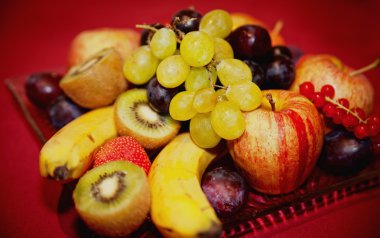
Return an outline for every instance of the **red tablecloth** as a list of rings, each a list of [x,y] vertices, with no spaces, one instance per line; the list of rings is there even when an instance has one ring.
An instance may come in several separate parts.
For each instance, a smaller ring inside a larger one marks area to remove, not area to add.
[[[71,0],[61,1],[36,0],[32,1],[12,0],[2,0],[0,4],[0,79],[61,67],[65,66],[69,45],[74,36],[82,30],[101,27],[133,27],[138,23],[149,23],[169,20],[175,11],[192,5],[202,12],[212,9],[221,8],[233,12],[239,11],[249,13],[272,26],[280,19],[285,23],[282,33],[287,43],[297,46],[306,52],[315,53],[329,53],[335,55],[354,68],[364,66],[380,56],[380,2],[376,0],[266,1],[212,1],[132,1],[75,1]],[[61,186],[53,182],[41,179],[38,170],[38,154],[40,147],[39,143],[10,94],[2,82],[0,89],[0,139],[0,237],[62,237],[73,236],[66,232],[66,225],[57,211],[61,190]],[[261,232],[258,236],[291,237],[380,237],[380,188],[375,190],[352,196],[329,206],[311,212]],[[380,68],[366,74],[371,80],[380,95]],[[376,108],[380,103],[380,97],[376,97]]]

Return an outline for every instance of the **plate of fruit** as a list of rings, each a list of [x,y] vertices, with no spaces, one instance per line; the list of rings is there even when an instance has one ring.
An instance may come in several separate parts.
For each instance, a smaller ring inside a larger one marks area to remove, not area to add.
[[[331,54],[305,54],[295,46],[286,46],[281,35],[282,21],[270,30],[262,21],[243,13],[232,13],[220,8],[202,13],[193,8],[179,10],[167,23],[137,24],[135,29],[100,28],[80,32],[73,40],[70,47],[68,68],[34,74],[7,80],[7,85],[42,144],[39,159],[40,177],[57,181],[57,186],[62,186],[76,217],[80,218],[85,235],[93,236],[120,237],[128,236],[155,237],[232,237],[254,232],[281,222],[330,202],[370,188],[378,187],[380,173],[379,148],[380,117],[374,113],[375,90],[364,72],[376,69],[380,64],[379,58],[361,69],[353,69]]]

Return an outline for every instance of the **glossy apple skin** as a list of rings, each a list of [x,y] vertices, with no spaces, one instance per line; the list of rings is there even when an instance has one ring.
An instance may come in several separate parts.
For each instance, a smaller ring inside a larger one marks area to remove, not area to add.
[[[81,32],[77,35],[75,37],[71,43],[69,51],[68,60],[68,66],[71,67],[82,63],[94,54],[100,51],[105,48],[109,48],[111,47],[115,48],[122,58],[123,62],[125,58],[129,56],[140,44],[140,34],[136,31],[132,29],[114,28],[98,28],[96,29],[88,30]]]
[[[334,99],[345,98],[349,100],[351,108],[356,107],[362,108],[368,116],[373,110],[374,104],[374,89],[367,77],[362,74],[352,77],[349,74],[353,69],[343,64],[340,60],[333,56],[324,54],[318,55],[313,55],[307,54],[300,58],[300,59],[296,65],[296,77],[290,88],[293,91],[299,91],[299,85],[304,82],[309,81],[313,83],[316,91],[320,91],[321,87],[326,84],[329,84],[333,86],[335,90],[335,94]]]
[[[284,90],[267,90],[263,92],[263,104],[259,109],[249,112],[244,113],[246,124],[246,130],[240,138],[228,142],[228,148],[236,165],[240,170],[250,186],[258,191],[269,194],[282,194],[291,192],[300,186],[307,178],[315,166],[316,162],[320,155],[323,143],[324,130],[323,123],[314,105],[307,99],[298,93]],[[272,111],[267,99],[264,97],[267,93],[271,94],[275,102],[276,110]]]

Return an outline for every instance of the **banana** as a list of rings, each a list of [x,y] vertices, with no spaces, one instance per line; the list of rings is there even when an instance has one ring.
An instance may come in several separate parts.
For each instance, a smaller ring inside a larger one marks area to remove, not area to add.
[[[222,225],[215,212],[201,188],[200,182],[203,174],[208,165],[221,154],[221,147],[210,150],[203,149],[194,144],[188,132],[176,136],[168,145],[166,145],[155,159],[149,173],[149,178],[152,202],[151,211],[152,221],[164,237],[218,237],[222,229]]]
[[[117,133],[113,118],[114,114],[112,105],[108,107],[100,108],[88,112],[77,118],[66,125],[55,134],[45,143],[40,152],[40,157],[39,164],[41,176],[51,178],[60,181],[66,181],[78,178],[86,172],[92,162],[92,152],[106,141],[117,136]]]

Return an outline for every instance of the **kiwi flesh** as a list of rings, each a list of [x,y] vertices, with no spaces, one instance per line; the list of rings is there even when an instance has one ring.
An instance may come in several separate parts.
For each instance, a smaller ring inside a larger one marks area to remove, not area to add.
[[[118,52],[112,48],[108,48],[102,50],[88,59],[88,60],[81,64],[73,67],[69,71],[62,79],[60,82],[60,86],[62,89],[74,102],[83,107],[91,109],[106,106],[114,102],[114,101],[120,93],[124,91],[128,88],[128,84],[122,73],[122,61]]]
[[[150,193],[147,176],[143,169],[132,163],[127,161],[113,161],[94,168],[90,170],[80,178],[73,193],[73,197],[76,209],[81,217],[89,228],[102,235],[109,237],[124,237],[136,230],[145,220],[148,214],[150,207]]]
[[[178,132],[181,126],[180,122],[173,119],[168,115],[163,115],[158,113],[151,108],[148,101],[146,89],[139,88],[135,88],[122,93],[117,99],[115,103],[115,124],[119,135],[125,135],[134,137],[143,147],[149,150],[153,150],[161,147],[168,143]]]

